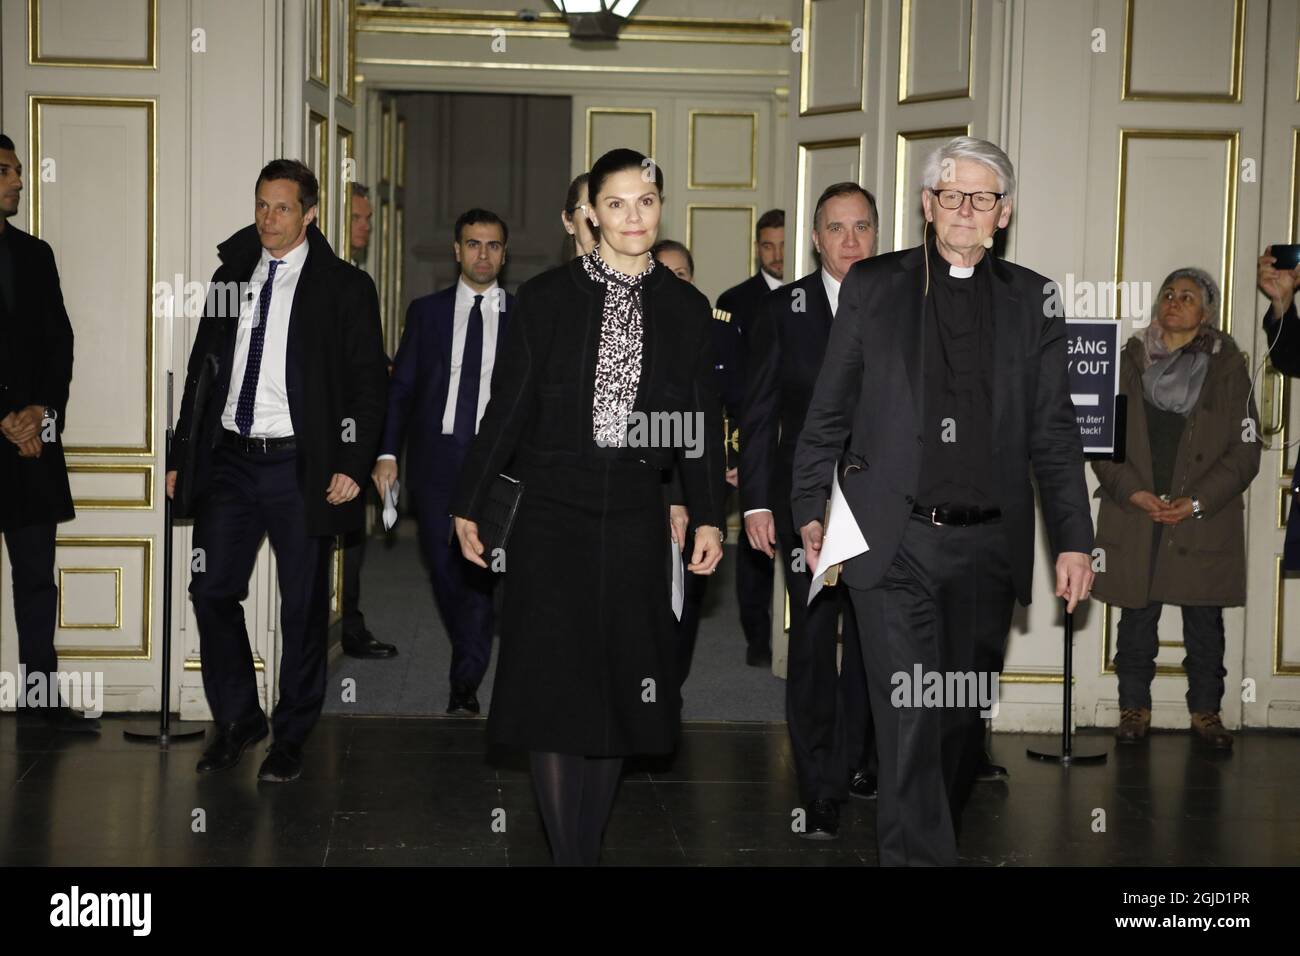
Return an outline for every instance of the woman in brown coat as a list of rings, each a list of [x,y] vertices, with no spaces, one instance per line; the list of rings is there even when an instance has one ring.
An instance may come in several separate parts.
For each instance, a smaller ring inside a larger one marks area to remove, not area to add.
[[[1104,550],[1104,570],[1097,575],[1093,596],[1121,608],[1116,658],[1121,716],[1117,738],[1128,743],[1145,737],[1151,718],[1151,686],[1158,647],[1157,628],[1163,604],[1176,604],[1182,609],[1191,728],[1214,747],[1230,749],[1233,739],[1223,727],[1219,713],[1224,687],[1222,608],[1245,603],[1244,492],[1259,470],[1261,447],[1256,431],[1258,419],[1245,358],[1230,337],[1216,329],[1221,295],[1212,277],[1196,268],[1174,270],[1161,286],[1150,327],[1127,342],[1120,363],[1120,390],[1128,398],[1127,459],[1124,463],[1094,462],[1101,502],[1095,545]]]

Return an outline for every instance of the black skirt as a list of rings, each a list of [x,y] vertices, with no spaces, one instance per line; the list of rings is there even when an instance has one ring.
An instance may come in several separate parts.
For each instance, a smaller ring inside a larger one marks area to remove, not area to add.
[[[668,516],[660,471],[640,463],[608,461],[588,466],[519,466],[511,473],[524,482],[524,493],[507,548],[499,655],[488,722],[489,740],[498,746],[590,756],[666,753],[674,749],[680,724],[680,698],[675,661],[675,622],[672,614]]]

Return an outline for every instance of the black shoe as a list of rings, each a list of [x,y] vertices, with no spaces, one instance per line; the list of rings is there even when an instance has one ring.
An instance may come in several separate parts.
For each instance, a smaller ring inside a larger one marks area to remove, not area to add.
[[[364,659],[378,659],[394,657],[398,652],[396,646],[378,641],[367,629],[356,635],[344,634],[341,639],[342,650],[347,656]]]
[[[839,820],[839,805],[833,800],[815,800],[807,809],[806,831],[800,835],[806,839],[815,840],[833,840],[838,838]]]
[[[865,800],[875,800],[878,794],[877,777],[860,768],[854,774],[850,781],[849,788],[851,796]]]
[[[772,663],[772,657],[770,649],[766,647],[759,647],[749,646],[746,652],[746,665],[756,667],[770,667]]]
[[[73,733],[96,734],[102,733],[98,719],[84,717],[84,714],[74,711],[66,706],[18,710],[20,718],[50,729]]]
[[[1005,767],[993,763],[988,753],[984,751],[976,768],[975,778],[976,782],[993,782],[1004,781],[1009,778],[1009,772]]]
[[[228,769],[236,765],[247,748],[267,736],[268,730],[265,716],[259,709],[254,715],[236,722],[218,726],[213,742],[206,748],[196,767],[198,773],[214,773]]]
[[[480,714],[480,706],[476,696],[475,688],[453,687],[450,696],[447,711],[448,715],[476,716]]]
[[[296,779],[300,776],[302,768],[302,752],[301,745],[288,742],[276,741],[270,748],[267,756],[258,771],[258,780],[266,782],[288,782]]]

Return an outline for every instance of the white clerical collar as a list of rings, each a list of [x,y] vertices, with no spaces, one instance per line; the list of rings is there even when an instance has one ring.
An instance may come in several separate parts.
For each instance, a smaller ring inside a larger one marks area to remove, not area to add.
[[[782,283],[781,280],[773,277],[765,270],[760,267],[760,273],[764,280],[769,290],[774,290],[780,287]]]
[[[975,266],[960,266],[950,263],[949,272],[950,277],[962,279],[969,278],[974,274]]]

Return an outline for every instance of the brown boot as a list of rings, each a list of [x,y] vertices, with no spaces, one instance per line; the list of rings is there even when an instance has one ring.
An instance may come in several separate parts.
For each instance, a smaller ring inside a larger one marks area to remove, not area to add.
[[[1117,741],[1128,743],[1136,742],[1146,737],[1151,721],[1151,710],[1147,708],[1126,708],[1121,710],[1121,720],[1116,732]]]
[[[1229,750],[1233,747],[1233,736],[1224,728],[1219,712],[1192,712],[1191,717],[1191,729],[1205,742],[1216,749]]]

